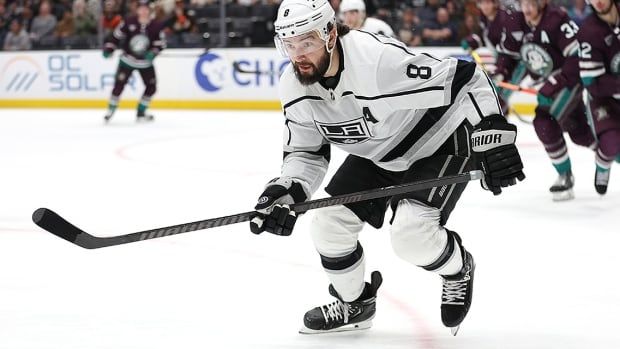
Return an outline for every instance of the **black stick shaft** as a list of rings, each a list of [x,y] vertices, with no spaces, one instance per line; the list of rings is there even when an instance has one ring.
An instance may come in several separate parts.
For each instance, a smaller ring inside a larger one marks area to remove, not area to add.
[[[129,243],[157,238],[248,221],[257,213],[253,211],[176,225],[127,234],[108,237],[99,237],[91,235],[78,228],[48,208],[39,208],[33,214],[33,222],[45,230],[68,241],[84,248],[92,249]],[[298,213],[302,213],[314,209],[363,201],[426,189],[467,182],[471,180],[482,179],[482,171],[470,171],[472,172],[457,175],[386,187],[326,198],[314,200],[292,205],[291,209]]]

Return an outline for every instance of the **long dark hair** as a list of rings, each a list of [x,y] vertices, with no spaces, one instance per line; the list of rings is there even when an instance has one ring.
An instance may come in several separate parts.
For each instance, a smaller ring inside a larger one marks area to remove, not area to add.
[[[336,22],[336,28],[338,36],[339,37],[341,37],[345,35],[350,32],[350,28],[346,25],[342,23],[338,22]],[[328,25],[328,29],[330,32],[333,28],[333,26],[330,22]]]

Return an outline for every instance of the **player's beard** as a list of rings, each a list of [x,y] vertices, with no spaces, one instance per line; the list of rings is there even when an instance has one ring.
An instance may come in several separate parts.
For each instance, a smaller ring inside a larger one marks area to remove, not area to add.
[[[315,83],[319,81],[325,74],[329,68],[331,56],[326,49],[323,49],[323,54],[320,59],[317,66],[311,62],[303,62],[304,65],[307,64],[311,66],[311,72],[306,74],[302,73],[299,68],[297,63],[293,62],[294,71],[297,78],[299,82],[303,85],[310,85]]]

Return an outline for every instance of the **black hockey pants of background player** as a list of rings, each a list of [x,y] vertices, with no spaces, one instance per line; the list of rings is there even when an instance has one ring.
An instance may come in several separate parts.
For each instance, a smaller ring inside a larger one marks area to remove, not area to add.
[[[145,86],[145,90],[138,105],[137,112],[138,116],[144,116],[152,97],[156,92],[156,75],[154,67],[152,66],[144,68],[135,68],[125,64],[121,61],[118,66],[115,76],[115,81],[108,107],[110,114],[114,113],[118,105],[120,97],[134,70],[138,71],[142,79]]]

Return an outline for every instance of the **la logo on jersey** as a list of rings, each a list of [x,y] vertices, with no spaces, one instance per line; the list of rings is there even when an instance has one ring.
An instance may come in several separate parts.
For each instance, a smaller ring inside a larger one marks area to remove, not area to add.
[[[364,117],[338,123],[327,123],[315,121],[318,129],[322,134],[324,138],[333,143],[342,144],[355,144],[367,141],[372,136],[368,126]]]

